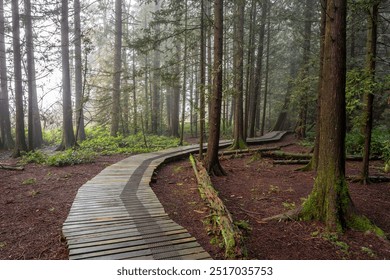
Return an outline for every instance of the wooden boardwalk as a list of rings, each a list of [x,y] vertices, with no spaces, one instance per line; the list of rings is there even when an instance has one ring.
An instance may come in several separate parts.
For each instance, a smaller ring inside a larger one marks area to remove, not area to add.
[[[170,219],[165,212],[163,207],[149,185],[154,171],[161,163],[179,157],[184,157],[198,150],[198,145],[174,148],[163,151],[132,156],[108,167],[95,177],[80,188],[76,196],[67,218],[63,225],[63,233],[67,241],[70,259],[162,259],[211,259],[211,257],[185,229]],[[276,141],[281,139],[285,132],[272,132],[260,138],[249,140],[248,143],[259,143]],[[227,146],[232,142],[224,141],[220,146]]]

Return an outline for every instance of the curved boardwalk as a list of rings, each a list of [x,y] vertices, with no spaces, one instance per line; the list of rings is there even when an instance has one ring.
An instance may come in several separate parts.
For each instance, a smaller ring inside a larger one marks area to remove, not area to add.
[[[172,221],[165,212],[163,207],[149,185],[155,169],[165,161],[187,156],[191,153],[199,150],[198,145],[174,148],[163,151],[132,156],[108,167],[95,177],[80,188],[76,196],[67,218],[63,225],[63,233],[67,241],[70,259],[188,259],[212,259],[209,255],[184,228]],[[286,132],[271,132],[260,138],[249,140],[248,143],[256,143],[278,141]],[[231,142],[221,142],[221,146],[227,146]]]

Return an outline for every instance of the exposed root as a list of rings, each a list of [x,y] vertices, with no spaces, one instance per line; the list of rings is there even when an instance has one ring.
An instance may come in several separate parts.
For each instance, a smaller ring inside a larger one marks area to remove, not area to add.
[[[302,210],[302,206],[300,206],[296,208],[281,214],[262,219],[262,221],[266,222],[273,221],[289,221],[298,220]]]

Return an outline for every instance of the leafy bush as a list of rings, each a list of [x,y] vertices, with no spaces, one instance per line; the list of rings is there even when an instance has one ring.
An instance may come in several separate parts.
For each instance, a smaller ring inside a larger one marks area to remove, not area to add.
[[[46,163],[47,165],[54,166],[62,166],[75,165],[85,163],[89,163],[94,162],[94,160],[97,154],[93,152],[79,149],[75,150],[76,149],[69,149],[64,151],[48,157]]]
[[[19,161],[23,164],[31,163],[44,164],[46,161],[47,156],[42,152],[38,150],[36,151],[31,151],[26,153],[22,155],[22,159]]]
[[[43,139],[45,144],[50,145],[58,145],[61,143],[62,137],[62,130],[60,129],[56,129],[54,130],[44,130],[42,133]]]
[[[360,132],[356,131],[351,131],[353,132],[347,133],[345,141],[346,151],[347,154],[354,155],[361,155],[363,150],[364,144],[364,138],[362,134]]]
[[[381,127],[373,128],[372,134],[371,145],[371,155],[381,156],[385,161],[390,161],[390,132],[385,129]],[[347,154],[363,155],[362,154],[364,147],[364,138],[363,134],[357,131],[353,131],[346,135],[346,148]]]
[[[162,136],[150,135],[146,136],[147,140],[146,139],[147,143],[145,143],[143,135],[139,133],[135,135],[132,135],[125,137],[121,135],[115,136],[117,137],[110,136],[108,131],[102,128],[97,128],[87,132],[89,138],[80,144],[80,148],[93,151],[103,155],[121,154],[144,153],[163,149],[177,146],[179,141],[177,138]]]

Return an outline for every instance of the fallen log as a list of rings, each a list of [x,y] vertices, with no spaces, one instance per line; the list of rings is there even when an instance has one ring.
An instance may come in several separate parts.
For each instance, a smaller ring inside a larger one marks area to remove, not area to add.
[[[310,160],[312,156],[312,154],[307,154],[291,153],[280,151],[266,151],[268,152],[263,152],[261,153],[262,157],[267,157],[275,159],[295,160],[299,160],[304,159]]]
[[[194,170],[194,172],[198,182],[198,188],[202,198],[209,206],[211,214],[210,213],[211,230],[214,235],[218,236],[222,236],[223,242],[225,249],[225,257],[229,259],[244,258],[245,250],[242,233],[240,230],[234,223],[232,216],[218,195],[212,184],[211,180],[206,170],[200,162],[195,159],[191,154],[190,156],[190,161]]]
[[[307,164],[311,161],[309,160],[275,160],[274,159],[273,164],[286,165],[303,164]]]
[[[16,166],[8,165],[0,163],[0,169],[9,170],[23,171],[24,169],[24,167],[22,166]]]
[[[370,183],[375,183],[390,182],[390,177],[382,176],[369,176],[368,180],[366,180]],[[361,182],[364,180],[361,177],[357,176],[349,176],[348,175],[347,180],[354,182]]]

